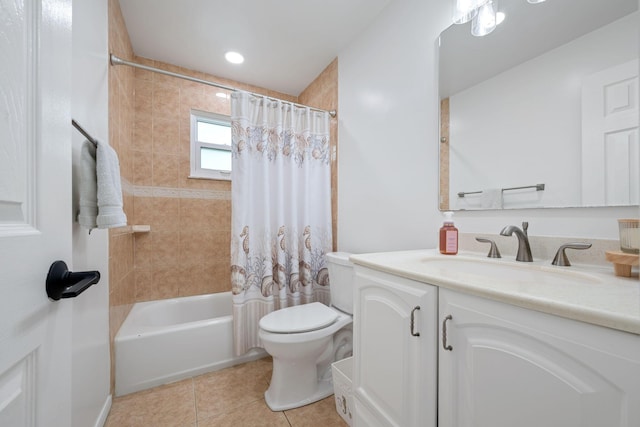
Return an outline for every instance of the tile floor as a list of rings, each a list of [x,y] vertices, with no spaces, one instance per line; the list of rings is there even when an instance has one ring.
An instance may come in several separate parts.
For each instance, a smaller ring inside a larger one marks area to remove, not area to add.
[[[281,412],[272,412],[265,404],[263,395],[267,388],[271,375],[271,358],[264,358],[259,360],[143,391],[115,398],[105,427],[221,427],[229,426],[240,427],[303,427],[308,426],[347,427],[336,411],[333,396],[307,406]]]

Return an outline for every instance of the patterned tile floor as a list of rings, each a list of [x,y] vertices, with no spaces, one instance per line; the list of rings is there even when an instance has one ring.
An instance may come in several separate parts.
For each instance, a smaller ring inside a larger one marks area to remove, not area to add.
[[[324,426],[347,427],[336,411],[333,396],[307,406],[281,412],[272,412],[265,404],[263,395],[268,386],[271,375],[271,358],[264,358],[259,360],[143,391],[115,398],[105,427],[224,427],[228,426],[241,427],[289,427]]]

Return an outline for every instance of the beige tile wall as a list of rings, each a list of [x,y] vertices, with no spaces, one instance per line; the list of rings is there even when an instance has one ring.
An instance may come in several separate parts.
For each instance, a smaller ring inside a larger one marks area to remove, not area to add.
[[[126,181],[132,180],[133,168],[130,144],[133,136],[134,98],[134,70],[127,67],[109,67],[109,143],[118,153],[122,178]],[[116,333],[129,312],[135,300],[134,240],[132,234],[125,233],[120,229],[111,229],[109,233],[109,268],[110,272],[109,295],[110,336],[112,344]],[[133,59],[133,52],[120,8],[118,0],[109,0],[108,6],[109,32],[109,51],[124,59]],[[133,196],[126,187],[123,195],[124,209],[129,221],[133,218]],[[111,385],[113,391],[114,381],[114,368],[113,345],[111,345]]]
[[[223,90],[207,85],[143,70],[135,69],[135,119],[132,148],[134,171],[132,184],[136,190],[143,186],[145,191],[137,191],[134,200],[134,217],[136,224],[151,224],[151,233],[135,235],[135,285],[136,301],[144,301],[219,292],[230,290],[231,185],[229,181],[188,178],[190,171],[190,111],[194,109],[226,115],[230,114],[229,100],[215,96]],[[238,87],[295,102],[296,98],[272,91],[268,91],[160,62],[138,57],[134,62],[234,87]],[[201,197],[179,194],[182,189],[199,189]],[[162,197],[153,196],[153,189],[171,189]]]
[[[152,188],[195,189],[212,191],[208,198],[134,197],[134,216],[136,224],[150,224],[152,232],[135,236],[136,301],[142,301],[227,291],[230,285],[230,233],[231,221],[230,182],[188,178],[190,167],[190,113],[193,109],[229,115],[229,101],[215,95],[223,90],[214,87],[143,70],[135,69],[135,119],[132,148],[134,174],[132,185]],[[135,62],[210,81],[324,109],[337,109],[337,60],[333,61],[298,98],[143,58],[136,58]],[[337,140],[337,119],[332,119],[332,142]]]
[[[177,191],[173,197],[159,197],[147,194],[134,197],[134,216],[136,223],[151,225],[151,233],[135,235],[136,301],[144,301],[226,291],[229,284],[230,182],[221,181],[189,179],[190,165],[189,116],[191,108],[228,114],[228,102],[215,96],[215,90],[203,85],[142,70],[135,70],[135,116],[133,150],[134,175],[132,183],[136,187],[173,189],[194,188],[214,191],[218,199],[182,198]],[[185,74],[195,74],[182,69],[142,58],[136,58],[136,62]]]

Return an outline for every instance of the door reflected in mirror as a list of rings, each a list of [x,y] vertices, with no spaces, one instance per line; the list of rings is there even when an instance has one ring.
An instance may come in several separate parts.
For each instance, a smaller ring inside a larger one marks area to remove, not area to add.
[[[638,205],[640,178],[638,128],[638,65],[640,14],[637,0],[551,0],[532,5],[525,0],[499,2],[506,19],[493,32],[484,37],[472,37],[469,24],[451,26],[441,34],[439,54],[440,128],[440,209],[445,210]]]

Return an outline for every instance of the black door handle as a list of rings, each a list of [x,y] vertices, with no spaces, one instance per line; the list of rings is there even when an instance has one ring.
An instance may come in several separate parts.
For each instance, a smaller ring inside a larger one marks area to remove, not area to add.
[[[68,298],[75,297],[84,291],[90,286],[99,282],[100,278],[100,271],[73,272],[69,271],[65,262],[59,260],[51,264],[46,280],[46,290],[48,297],[54,300],[58,300],[62,298]]]

